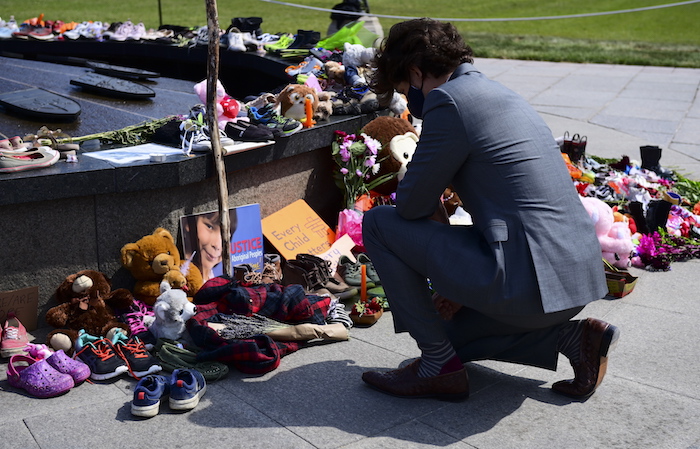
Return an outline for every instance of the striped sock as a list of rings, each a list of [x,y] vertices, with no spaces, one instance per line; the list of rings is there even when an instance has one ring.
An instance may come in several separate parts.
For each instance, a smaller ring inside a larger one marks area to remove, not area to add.
[[[442,374],[443,367],[457,357],[456,353],[448,340],[442,342],[427,344],[417,344],[422,352],[420,365],[417,373],[419,377],[433,377]],[[461,369],[461,361],[459,366]]]
[[[571,321],[562,327],[559,333],[557,347],[558,351],[566,356],[572,363],[577,364],[580,362],[580,346],[583,329],[583,325],[584,321]]]

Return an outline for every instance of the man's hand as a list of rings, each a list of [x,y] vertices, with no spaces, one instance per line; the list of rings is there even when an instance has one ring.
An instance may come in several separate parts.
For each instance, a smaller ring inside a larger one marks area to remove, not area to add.
[[[433,302],[436,309],[440,315],[442,319],[447,321],[452,319],[455,313],[463,307],[463,305],[450,300],[442,296],[435,292],[432,297]]]

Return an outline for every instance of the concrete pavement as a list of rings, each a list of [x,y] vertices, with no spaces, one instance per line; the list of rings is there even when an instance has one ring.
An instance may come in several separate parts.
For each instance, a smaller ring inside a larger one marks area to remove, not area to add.
[[[365,386],[359,377],[364,370],[393,368],[420,354],[410,337],[393,333],[391,313],[386,313],[372,328],[352,328],[350,341],[308,347],[284,357],[278,370],[256,378],[233,371],[226,379],[212,383],[196,410],[185,413],[171,412],[165,404],[159,415],[146,421],[130,415],[130,402],[135,381],[125,377],[112,382],[80,385],[61,397],[36,400],[9,386],[6,380],[6,359],[0,368],[0,448],[134,448],[145,447],[266,448],[412,448],[429,447],[493,449],[510,448],[700,448],[700,335],[698,297],[693,285],[700,268],[700,260],[672,264],[671,272],[631,271],[640,278],[633,293],[621,299],[605,298],[591,304],[580,314],[606,320],[620,327],[623,337],[611,355],[606,379],[589,401],[576,402],[550,392],[552,382],[571,377],[573,372],[563,356],[557,372],[493,361],[468,363],[472,394],[468,401],[454,404],[431,400],[407,400],[385,396]],[[476,67],[526,97],[544,117],[555,136],[577,133],[588,136],[587,152],[604,157],[639,156],[639,145],[654,144],[663,148],[662,165],[673,168],[694,179],[700,179],[700,69],[687,69],[478,59]],[[42,341],[45,329],[34,333]]]

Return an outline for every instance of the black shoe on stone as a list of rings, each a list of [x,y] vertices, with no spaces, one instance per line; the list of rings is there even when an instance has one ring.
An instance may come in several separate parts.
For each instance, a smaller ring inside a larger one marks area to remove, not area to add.
[[[270,140],[274,140],[274,135],[272,131],[266,127],[243,121],[241,122],[230,122],[226,124],[225,131],[226,135],[235,141],[256,142],[262,142]]]

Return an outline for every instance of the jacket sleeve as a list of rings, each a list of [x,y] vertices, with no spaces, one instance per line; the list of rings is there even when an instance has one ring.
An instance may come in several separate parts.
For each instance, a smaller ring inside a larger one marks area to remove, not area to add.
[[[469,153],[464,123],[453,98],[443,90],[438,88],[431,91],[427,97],[424,109],[423,129],[415,152],[411,161],[408,165],[406,174],[397,189],[396,205],[398,213],[405,219],[417,219],[432,216],[437,206],[439,197],[451,182],[455,174],[466,161]]]

